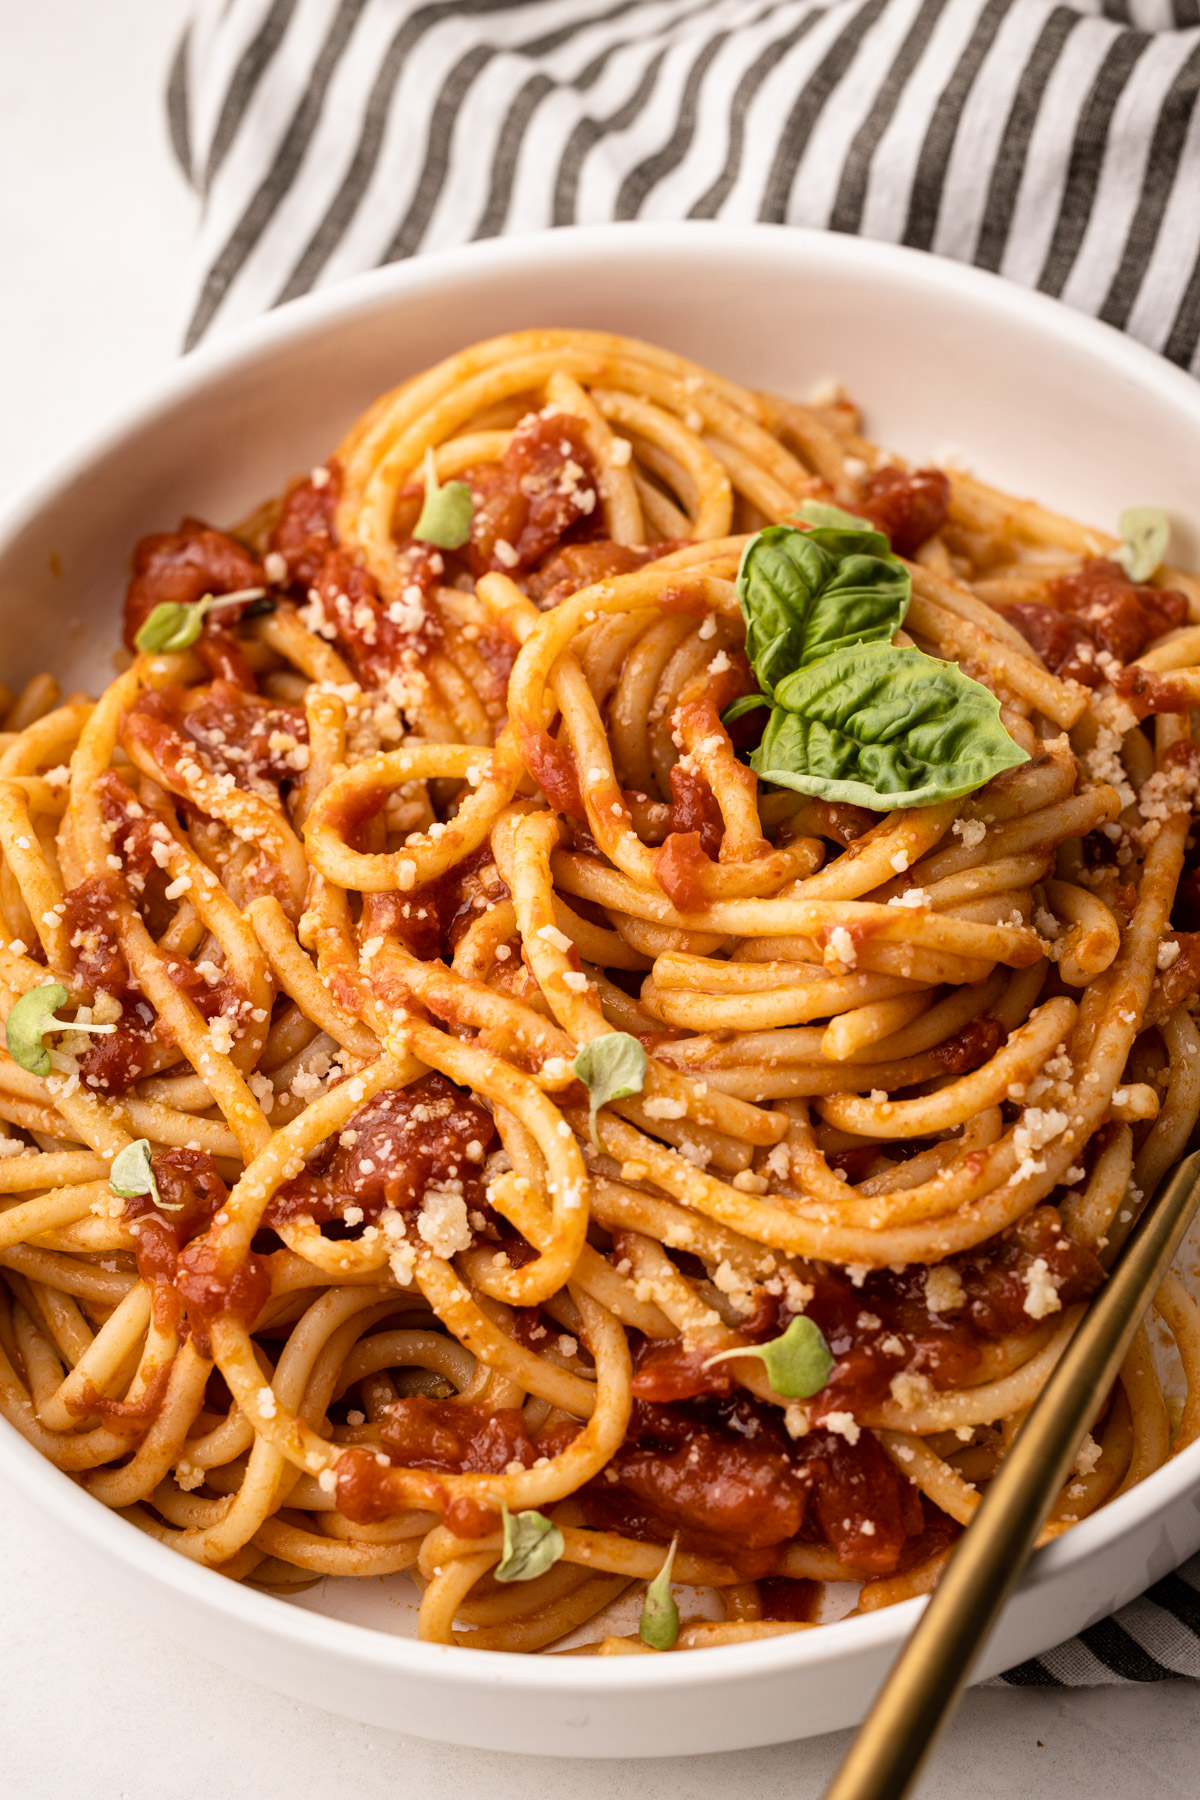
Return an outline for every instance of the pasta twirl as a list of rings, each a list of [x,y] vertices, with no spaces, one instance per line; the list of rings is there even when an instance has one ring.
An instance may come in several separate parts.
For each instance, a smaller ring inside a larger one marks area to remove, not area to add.
[[[928,1590],[1152,1185],[1196,1124],[1200,889],[1189,825],[1197,796],[1195,582],[1162,567],[1134,581],[1113,542],[953,472],[908,468],[869,441],[844,395],[809,406],[744,389],[668,351],[605,333],[536,330],[478,344],[382,396],[325,463],[229,531],[189,519],[138,544],[125,607],[126,668],[99,697],[63,696],[45,674],[12,701],[0,735],[0,1118],[0,1413],[98,1500],[190,1559],[285,1595],[318,1578],[414,1573],[426,1639],[514,1652],[548,1649],[585,1627],[584,1649],[660,1653],[812,1626],[825,1582],[859,1582],[863,1611]],[[1195,1436],[1200,1346],[1195,1304],[1174,1276],[1157,1298],[1187,1396],[1176,1432],[1146,1341],[1139,1339],[1046,1529],[1065,1530]],[[668,1581],[721,1596],[725,1622],[680,1621]],[[653,1588],[642,1640],[612,1626],[614,1603]]]

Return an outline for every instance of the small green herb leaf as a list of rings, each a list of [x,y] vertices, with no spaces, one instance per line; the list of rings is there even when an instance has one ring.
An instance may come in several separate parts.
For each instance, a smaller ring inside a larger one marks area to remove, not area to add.
[[[61,983],[48,983],[28,991],[12,1005],[6,1023],[6,1047],[10,1056],[25,1070],[43,1079],[51,1072],[51,1060],[42,1040],[50,1032],[85,1032],[98,1035],[108,1034],[115,1030],[115,1025],[65,1022],[54,1017],[57,1008],[68,1001],[68,991]]]
[[[503,1525],[503,1556],[492,1572],[496,1580],[506,1582],[531,1580],[547,1571],[563,1554],[565,1543],[561,1530],[542,1514],[533,1509],[512,1514],[505,1503],[501,1501]]]
[[[1122,541],[1114,557],[1132,581],[1142,583],[1148,581],[1165,557],[1171,534],[1170,520],[1161,510],[1150,507],[1137,507],[1124,510],[1119,517],[1119,528]]]
[[[425,487],[422,509],[413,533],[415,539],[448,550],[460,548],[470,538],[474,512],[474,503],[470,487],[463,481],[452,481],[438,485],[433,451],[430,447],[426,452],[424,469]]]
[[[676,1538],[671,1544],[660,1572],[648,1585],[643,1606],[639,1628],[639,1635],[642,1641],[655,1650],[669,1650],[677,1641],[680,1623],[678,1608],[670,1590],[671,1573],[677,1546]]]
[[[1000,772],[1029,760],[1002,725],[998,699],[952,664],[928,656],[919,650],[876,643],[835,652],[781,680],[764,736],[749,762],[761,779],[801,792],[878,810],[929,805],[974,791]]]
[[[610,1032],[593,1039],[581,1048],[572,1065],[575,1073],[589,1090],[590,1108],[589,1127],[593,1145],[598,1149],[596,1118],[598,1108],[611,1100],[630,1097],[643,1091],[648,1064],[647,1054],[639,1041],[628,1033]]]
[[[835,1362],[824,1336],[814,1322],[803,1314],[793,1319],[780,1337],[761,1345],[748,1345],[718,1354],[707,1361],[703,1367],[740,1357],[755,1356],[763,1361],[772,1387],[780,1396],[789,1399],[805,1399],[819,1392],[825,1385]]]
[[[903,621],[911,596],[911,581],[902,563],[891,554],[886,536],[836,508],[821,508],[847,522],[803,530],[787,525],[768,526],[748,542],[738,571],[738,598],[747,626],[746,649],[763,692],[775,699],[777,683],[797,669],[806,667],[834,651],[869,642],[888,642]]]
[[[176,653],[187,649],[199,639],[205,616],[211,611],[234,604],[260,603],[267,594],[264,588],[250,588],[219,596],[206,595],[194,603],[164,602],[154,608],[137,633],[134,640],[136,649],[144,654]]]
[[[169,1205],[162,1200],[152,1168],[150,1143],[147,1139],[140,1139],[129,1145],[114,1158],[110,1168],[109,1185],[114,1194],[122,1198],[133,1198],[148,1193],[157,1207],[166,1212],[181,1210],[183,1202]]]

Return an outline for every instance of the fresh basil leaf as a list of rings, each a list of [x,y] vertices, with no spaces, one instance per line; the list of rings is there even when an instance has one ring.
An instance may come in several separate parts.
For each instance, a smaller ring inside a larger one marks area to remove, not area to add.
[[[764,706],[770,707],[771,703],[770,699],[766,694],[758,693],[740,697],[731,703],[720,715],[722,723],[728,725],[751,711]]]
[[[588,1089],[590,1102],[589,1127],[593,1145],[598,1149],[596,1118],[598,1108],[611,1100],[633,1096],[643,1091],[648,1064],[647,1054],[639,1041],[629,1034],[614,1031],[595,1038],[581,1048],[572,1065],[575,1073]]]
[[[817,1393],[825,1386],[834,1365],[834,1358],[820,1329],[805,1314],[793,1318],[782,1336],[763,1344],[742,1346],[707,1359],[704,1368],[739,1357],[752,1356],[762,1359],[772,1388],[785,1399],[806,1399]]]
[[[680,1623],[678,1608],[670,1589],[671,1571],[675,1557],[678,1539],[673,1539],[660,1572],[647,1587],[639,1628],[639,1635],[642,1641],[655,1650],[670,1650],[678,1639]]]
[[[422,509],[413,533],[415,539],[448,550],[460,548],[470,538],[474,512],[474,502],[470,487],[462,481],[452,481],[439,486],[432,448],[426,451],[424,474],[425,488]]]
[[[1122,542],[1113,556],[1131,580],[1138,583],[1147,582],[1165,558],[1171,534],[1170,520],[1161,510],[1150,507],[1137,507],[1124,510],[1119,517],[1119,529]]]
[[[563,1554],[565,1543],[561,1530],[542,1514],[533,1509],[511,1514],[505,1503],[501,1501],[503,1525],[503,1556],[492,1572],[496,1580],[502,1582],[531,1580],[547,1571]]]
[[[807,498],[798,507],[794,515],[809,526],[824,527],[833,527],[845,530],[864,531],[877,533],[879,528],[866,518],[849,512],[835,505]],[[885,534],[881,534],[886,545],[888,541]]]
[[[273,610],[273,600],[262,606],[266,593],[265,588],[249,588],[218,596],[206,595],[194,603],[164,602],[154,608],[134,637],[135,648],[144,654],[179,653],[198,641],[206,615],[211,611],[234,604],[252,603],[255,610]]]
[[[911,596],[910,578],[902,563],[891,554],[884,534],[856,524],[854,530],[835,525],[805,531],[784,524],[767,527],[750,540],[743,553],[737,579],[739,601],[747,626],[746,649],[762,690],[777,699],[776,687],[785,677],[838,651],[867,642],[889,642],[905,616]]]
[[[109,1185],[115,1195],[125,1199],[147,1194],[151,1196],[156,1207],[166,1212],[182,1210],[183,1201],[169,1205],[162,1200],[153,1171],[150,1145],[148,1139],[140,1139],[129,1145],[114,1158],[110,1168]]]
[[[52,982],[29,990],[15,1001],[8,1014],[5,1033],[7,1052],[19,1066],[43,1079],[51,1073],[51,1060],[42,1040],[50,1032],[82,1032],[99,1035],[109,1034],[115,1030],[115,1025],[66,1022],[57,1019],[54,1014],[68,999],[68,990],[60,983]]]
[[[760,778],[797,791],[878,810],[928,805],[973,791],[1001,772],[1029,760],[1002,725],[998,699],[956,667],[913,649],[874,644],[836,652],[782,680],[762,741],[749,762]]]

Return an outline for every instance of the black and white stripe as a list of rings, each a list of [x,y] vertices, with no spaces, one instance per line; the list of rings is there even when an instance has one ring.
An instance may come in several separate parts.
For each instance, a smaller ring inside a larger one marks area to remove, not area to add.
[[[981,265],[1100,316],[1200,374],[1200,0],[765,0],[200,0],[169,77],[168,115],[175,152],[205,201],[189,342],[354,271],[474,238],[574,222],[692,217],[786,222],[887,238]]]
[[[988,1685],[1044,1686],[1088,1686],[1173,1679],[1183,1676],[1200,1679],[1200,1557],[1195,1557],[1175,1573],[1164,1577],[1114,1616],[1084,1630],[1077,1637],[1010,1670]]]

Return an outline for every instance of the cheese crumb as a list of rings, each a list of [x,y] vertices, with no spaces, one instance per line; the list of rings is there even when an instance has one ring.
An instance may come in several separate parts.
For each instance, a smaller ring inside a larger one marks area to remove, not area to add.
[[[915,1411],[928,1400],[932,1392],[932,1385],[924,1374],[902,1371],[892,1378],[890,1385],[891,1396],[902,1410],[906,1412]]]
[[[845,926],[837,925],[828,932],[827,939],[828,948],[837,960],[850,967],[855,966],[857,959],[855,944],[850,932]]]
[[[799,1439],[808,1434],[811,1428],[810,1416],[807,1408],[799,1402],[792,1402],[784,1409],[784,1424],[789,1436],[793,1439]]]
[[[826,1414],[822,1422],[829,1431],[842,1436],[851,1447],[856,1445],[861,1435],[861,1429],[853,1414],[847,1411],[837,1411]]]
[[[1061,1309],[1062,1302],[1046,1259],[1038,1257],[1025,1273],[1026,1295],[1022,1309],[1035,1320],[1040,1320]]]
[[[420,1236],[436,1255],[448,1260],[454,1255],[469,1248],[473,1240],[465,1201],[461,1195],[440,1189],[431,1189],[426,1192],[421,1212],[417,1221],[417,1229]]]
[[[1086,1477],[1093,1473],[1100,1460],[1102,1453],[1101,1447],[1089,1433],[1084,1439],[1076,1456],[1073,1468],[1076,1475]]]
[[[986,824],[980,820],[970,820],[959,818],[954,821],[951,828],[952,835],[959,836],[965,849],[975,849],[983,840],[986,835]]]
[[[966,1304],[966,1293],[959,1270],[951,1264],[939,1264],[928,1269],[925,1284],[925,1305],[932,1314],[960,1310]]]
[[[923,908],[930,905],[928,893],[920,887],[913,887],[902,894],[891,897],[888,901],[889,907]]]
[[[644,1110],[649,1117],[658,1120],[683,1118],[687,1111],[686,1102],[666,1096],[654,1096],[644,1101]]]
[[[552,924],[542,925],[536,933],[538,937],[563,953],[569,952],[572,947],[572,940],[556,926]]]

